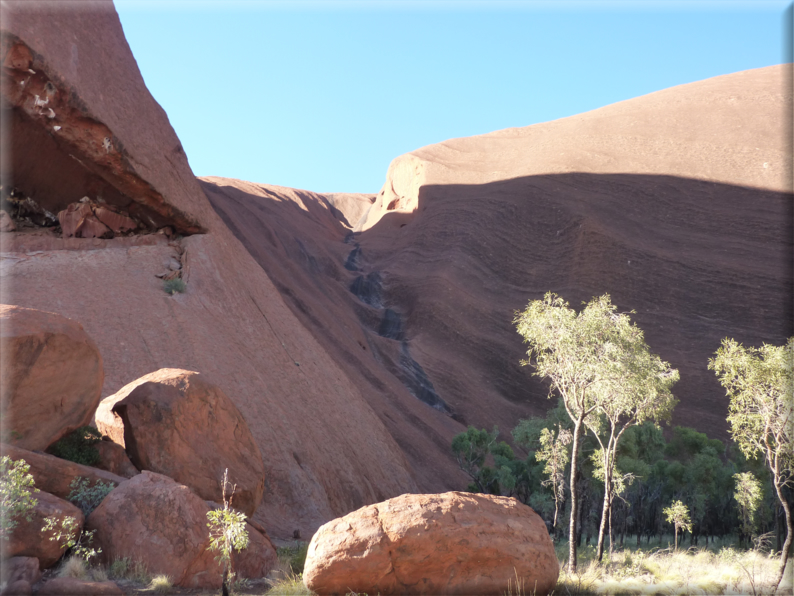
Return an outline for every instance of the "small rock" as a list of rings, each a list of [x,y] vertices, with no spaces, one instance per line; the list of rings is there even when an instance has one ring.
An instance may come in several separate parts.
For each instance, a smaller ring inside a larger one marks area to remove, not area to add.
[[[50,580],[43,584],[37,594],[39,596],[124,596],[122,591],[113,581],[97,582],[91,582],[69,577],[63,577]]]
[[[124,233],[137,229],[137,223],[130,218],[110,210],[104,207],[99,207],[94,210],[95,217],[111,230],[115,234]]]
[[[32,595],[32,586],[30,582],[23,580],[17,580],[8,583],[5,589],[0,594],[0,596],[28,596]]]
[[[96,467],[110,472],[113,474],[127,478],[131,478],[141,472],[133,465],[122,446],[109,440],[104,440],[93,445],[99,453],[100,460]]]
[[[0,210],[0,232],[12,232],[16,230],[16,226],[13,221],[13,220],[7,212]]]
[[[25,557],[19,556],[17,557],[12,557],[2,562],[2,574],[3,580],[10,584],[20,580],[24,581],[31,585],[36,583],[41,577],[40,563],[37,557]]]

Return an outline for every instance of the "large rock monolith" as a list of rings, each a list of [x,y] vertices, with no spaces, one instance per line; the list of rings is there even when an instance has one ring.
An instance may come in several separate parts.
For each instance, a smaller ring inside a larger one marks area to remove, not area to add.
[[[162,369],[138,379],[102,401],[95,417],[98,429],[112,440],[124,446],[135,467],[140,470],[149,470],[162,474],[190,487],[202,498],[220,503],[223,499],[222,489],[224,473],[227,468],[229,481],[236,486],[232,506],[250,517],[261,501],[264,489],[264,465],[260,451],[241,413],[223,391],[202,379],[200,373],[178,369]]]
[[[360,509],[321,527],[310,542],[304,572],[304,581],[311,590],[324,595],[355,593],[417,595],[472,595],[505,594],[509,580],[516,591],[516,581],[521,585],[521,593],[547,594],[555,587],[559,572],[559,566],[551,539],[541,518],[529,507],[512,498],[457,492],[433,495],[404,495]]]
[[[102,358],[96,345],[77,322],[54,313],[8,305],[0,305],[0,351],[3,361],[0,389],[0,415],[3,420],[3,441],[30,450],[43,450],[70,432],[89,423],[100,400],[104,377]]]

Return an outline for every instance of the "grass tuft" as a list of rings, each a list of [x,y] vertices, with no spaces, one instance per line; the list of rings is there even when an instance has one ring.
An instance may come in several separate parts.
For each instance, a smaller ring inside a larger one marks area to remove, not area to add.
[[[161,574],[154,576],[149,584],[148,588],[158,594],[166,594],[170,592],[172,588],[172,581],[170,576]]]
[[[64,561],[57,573],[58,577],[73,578],[83,580],[89,579],[89,572],[85,561],[81,558],[73,556]]]

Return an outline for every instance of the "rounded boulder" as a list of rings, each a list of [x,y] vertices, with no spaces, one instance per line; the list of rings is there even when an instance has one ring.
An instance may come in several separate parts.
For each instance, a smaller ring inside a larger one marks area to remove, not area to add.
[[[157,472],[188,486],[204,499],[221,503],[224,473],[227,468],[229,481],[236,486],[232,506],[250,517],[260,504],[264,490],[264,463],[259,449],[244,418],[232,401],[221,389],[207,382],[196,372],[177,369],[162,369],[140,378],[122,388],[119,392],[102,400],[95,417],[98,430],[124,447],[136,469]]]
[[[77,322],[54,313],[8,305],[0,305],[0,352],[3,360],[0,399],[0,414],[3,420],[4,442],[30,450],[43,450],[70,432],[89,423],[100,401],[104,378],[103,361],[96,345]]]
[[[500,595],[508,591],[508,581],[514,592],[518,581],[523,593],[547,594],[555,587],[560,570],[552,542],[542,519],[529,507],[512,498],[459,492],[433,495],[408,494],[363,508],[323,525],[311,540],[304,570],[304,583],[315,592],[327,595],[351,593],[410,594]]]

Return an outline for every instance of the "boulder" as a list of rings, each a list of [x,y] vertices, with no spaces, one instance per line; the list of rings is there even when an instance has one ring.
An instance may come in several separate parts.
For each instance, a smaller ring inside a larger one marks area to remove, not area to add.
[[[104,440],[93,445],[99,453],[100,458],[97,467],[110,472],[116,475],[130,478],[140,473],[138,469],[132,464],[124,448],[118,444],[108,440]]]
[[[0,596],[28,596],[32,595],[32,587],[31,583],[25,580],[14,580],[16,581],[9,582],[4,589],[0,592]]]
[[[44,583],[37,593],[37,596],[123,596],[122,590],[113,581],[96,582],[92,582],[69,577],[62,577],[53,579]]]
[[[41,491],[34,494],[38,504],[30,511],[30,522],[23,516],[17,517],[17,524],[10,535],[9,540],[6,544],[6,556],[13,557],[38,557],[40,568],[45,569],[51,567],[60,559],[64,552],[59,541],[51,540],[52,532],[42,532],[47,518],[52,517],[56,519],[59,529],[65,517],[73,517],[77,523],[77,532],[82,530],[84,523],[84,516],[80,509],[65,500],[45,492]]]
[[[555,587],[560,569],[553,545],[542,519],[529,507],[512,498],[457,492],[433,495],[405,495],[363,508],[323,525],[310,541],[303,579],[310,590],[325,595],[359,592],[389,594],[417,594],[500,595],[508,591],[508,580],[515,586],[517,577],[523,587],[521,593],[547,594]]]
[[[102,401],[95,418],[98,429],[112,440],[124,446],[134,466],[140,470],[150,470],[167,476],[190,487],[203,499],[221,502],[224,471],[228,469],[229,482],[236,485],[233,501],[233,507],[251,517],[261,501],[264,489],[264,465],[260,451],[242,415],[232,401],[217,387],[205,381],[199,373],[178,369],[162,369],[138,379]]]
[[[13,220],[9,214],[4,211],[0,210],[0,232],[11,232],[16,231],[16,226]]]
[[[14,461],[22,459],[30,466],[29,473],[33,476],[36,488],[66,500],[72,490],[70,486],[74,479],[79,477],[88,479],[93,487],[97,482],[110,483],[116,486],[125,481],[126,477],[120,476],[105,470],[79,464],[47,454],[35,452],[5,444],[0,444],[0,454],[9,456]]]
[[[0,305],[0,352],[3,358],[2,377],[0,381],[0,414],[4,423],[4,442],[31,450],[43,450],[76,428],[88,424],[100,400],[104,378],[102,358],[95,344],[78,323],[54,313],[8,305]]]
[[[88,516],[87,529],[96,530],[96,539],[103,549],[102,556],[106,562],[125,557],[144,563],[151,574],[166,574],[172,577],[174,585],[195,588],[217,588],[221,585],[222,571],[215,558],[216,553],[208,551],[209,539],[206,514],[210,509],[202,499],[187,487],[159,474],[145,471],[126,482],[107,496],[100,506]],[[235,556],[242,576],[262,577],[275,565],[276,556],[266,537],[258,537],[249,529],[249,547],[242,558]]]
[[[39,560],[35,557],[18,556],[12,557],[2,562],[2,575],[3,579],[9,586],[15,582],[20,581],[24,581],[31,585],[36,583],[41,577],[40,565]]]

